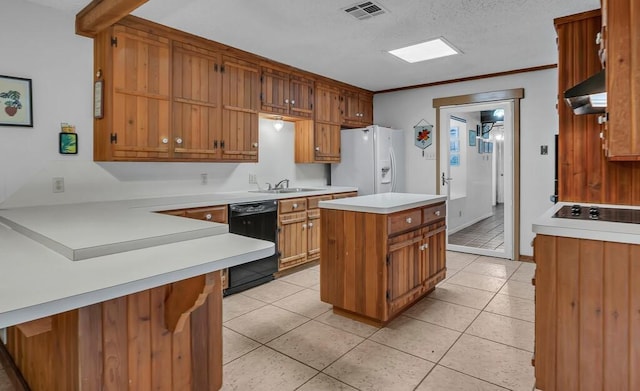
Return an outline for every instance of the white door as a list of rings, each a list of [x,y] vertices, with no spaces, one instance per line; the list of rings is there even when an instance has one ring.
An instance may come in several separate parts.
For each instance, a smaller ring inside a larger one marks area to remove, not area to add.
[[[504,167],[500,170],[504,175],[504,244],[502,249],[490,249],[447,243],[447,249],[451,250],[513,259],[513,152],[513,103],[509,101],[442,107],[440,111],[439,138],[440,158],[440,169],[438,174],[440,194],[447,195],[447,218],[448,236],[471,226],[491,216],[495,189],[492,178],[498,160],[491,156],[497,152],[494,147],[490,154],[478,149],[479,139],[474,143],[469,141],[470,131],[476,127],[476,123],[468,123],[463,127],[461,122],[455,122],[455,116],[472,117],[472,113],[478,113],[484,110],[504,109],[504,131],[501,149],[503,156]],[[464,147],[452,144],[453,127],[458,127],[457,139]],[[460,156],[452,158],[455,153]]]

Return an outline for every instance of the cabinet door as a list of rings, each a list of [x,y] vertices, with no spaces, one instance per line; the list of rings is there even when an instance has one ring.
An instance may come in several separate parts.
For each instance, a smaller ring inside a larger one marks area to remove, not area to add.
[[[220,154],[219,146],[221,119],[220,99],[221,91],[219,66],[221,66],[220,56],[216,53],[174,42],[173,59],[173,134],[172,141],[175,158],[197,159],[202,160],[219,158]]]
[[[357,91],[345,90],[342,92],[343,114],[343,123],[350,124],[360,124],[360,110],[359,95]]]
[[[279,218],[280,227],[278,236],[279,240],[278,244],[280,253],[280,258],[279,271],[306,262],[307,248],[307,212],[300,212],[281,214]]]
[[[289,81],[289,88],[290,92],[289,97],[289,113],[294,116],[306,118],[313,118],[313,112],[314,96],[313,92],[314,88],[314,82],[313,80],[296,75],[291,75]]]
[[[261,82],[261,92],[260,96],[261,104],[261,111],[280,114],[284,115],[288,114],[290,101],[289,92],[289,74],[286,72],[267,67],[262,67]]]
[[[112,42],[113,80],[111,84],[113,101],[111,113],[104,113],[113,119],[110,137],[111,145],[111,154],[114,159],[122,158],[126,160],[146,160],[169,157],[169,139],[170,135],[169,122],[170,104],[169,67],[170,55],[168,39],[151,34],[116,25]],[[98,142],[109,142],[104,139]]]
[[[446,271],[446,241],[445,222],[443,221],[423,229],[423,239],[419,246],[420,254],[420,259],[421,279],[424,291],[427,291],[435,287],[438,282],[444,280]]]
[[[359,96],[359,106],[360,120],[363,126],[367,126],[373,124],[373,98],[372,94],[360,93]]]
[[[222,76],[223,87],[222,92],[222,135],[220,145],[223,160],[244,161],[258,161],[258,120],[259,98],[259,70],[257,65],[233,58],[223,57]]]
[[[317,161],[340,162],[340,126],[322,123],[315,123],[314,133],[315,147],[314,156]]]
[[[422,279],[420,259],[421,253],[421,246],[423,240],[420,229],[412,232],[394,237],[389,241],[388,258],[388,283],[387,298],[391,313],[395,312],[413,300],[418,295],[422,292]]]
[[[318,121],[330,124],[340,125],[342,122],[342,116],[340,104],[340,93],[338,89],[322,85],[316,85],[315,113],[316,113],[315,119]]]
[[[320,257],[320,209],[314,209],[307,212],[307,260],[309,261],[317,259]]]

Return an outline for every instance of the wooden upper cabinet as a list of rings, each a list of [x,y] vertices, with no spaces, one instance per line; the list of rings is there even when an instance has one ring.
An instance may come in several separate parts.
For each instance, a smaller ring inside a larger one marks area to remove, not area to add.
[[[101,34],[97,43],[101,61],[96,66],[104,75],[106,91],[103,102],[104,118],[95,120],[95,160],[146,160],[167,158],[169,154],[170,118],[170,79],[169,75],[170,61],[169,40],[152,34],[120,26],[116,26]]]
[[[278,114],[285,116],[292,116],[304,118],[313,118],[313,100],[314,80],[288,71],[265,66],[261,66],[261,83],[261,111],[264,112]]]
[[[356,90],[344,89],[342,92],[342,98],[343,124],[352,127],[364,127],[373,124],[373,99],[372,94]]]
[[[340,146],[341,144],[340,135],[341,130],[339,125],[332,125],[319,122],[315,124],[314,135],[315,142],[314,157],[316,161],[329,162],[339,162],[341,154]]]
[[[173,135],[170,141],[176,158],[191,158],[200,160],[219,159],[221,149],[219,145],[221,137],[221,74],[219,70],[221,66],[221,56],[217,53],[179,43],[174,43],[173,50]]]
[[[222,134],[220,145],[223,160],[244,161],[258,161],[258,124],[259,102],[259,69],[257,65],[243,60],[224,56],[221,70],[222,76]]]
[[[635,4],[637,0],[608,1],[604,0],[603,9],[607,11],[603,18],[606,47],[606,52],[607,105],[608,117],[605,145],[606,155],[609,160],[632,161],[640,161],[640,49],[640,26],[638,22],[640,18],[640,8]]]
[[[342,121],[342,114],[340,100],[340,91],[338,88],[322,84],[316,84],[316,94],[315,117],[315,121],[336,125],[341,125]]]

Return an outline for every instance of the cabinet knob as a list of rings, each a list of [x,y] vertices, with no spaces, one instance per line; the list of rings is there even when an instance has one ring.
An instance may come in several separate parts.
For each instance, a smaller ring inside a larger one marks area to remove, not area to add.
[[[313,227],[313,223],[309,222],[311,223],[308,223],[309,228],[312,228]]]
[[[440,211],[436,211],[433,213],[437,216],[440,216],[441,212]]]
[[[413,218],[410,217],[406,218],[406,222],[407,224],[411,224],[412,223],[412,219]]]
[[[212,214],[209,213],[205,215],[205,219],[207,220],[211,220],[212,218]]]
[[[304,230],[307,226],[307,224],[302,224],[302,229]]]
[[[320,151],[320,147],[318,146],[316,146],[315,149],[315,151]]]
[[[288,104],[289,102],[288,98],[287,100],[286,98],[284,101],[285,104]]]
[[[296,204],[295,202],[292,206],[293,209],[296,209],[298,206],[297,202]]]
[[[291,105],[295,105],[295,100],[291,100]]]
[[[601,32],[598,32],[596,35],[596,39],[595,43],[599,45],[602,41],[602,37]]]
[[[164,138],[160,141],[162,141],[162,144],[168,144],[168,140],[169,142],[168,138]]]
[[[258,143],[256,142],[255,142],[252,144],[253,148],[257,148],[258,147]]]
[[[178,137],[178,138],[175,139],[176,144],[182,144],[183,140],[182,139]]]

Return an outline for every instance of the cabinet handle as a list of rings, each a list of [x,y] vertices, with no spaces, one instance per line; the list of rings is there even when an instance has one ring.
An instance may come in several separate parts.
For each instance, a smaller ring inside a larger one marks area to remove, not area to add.
[[[433,213],[437,216],[440,216],[441,212],[440,214],[440,211],[436,211]]]
[[[212,218],[212,214],[209,213],[205,215],[205,219],[207,220],[211,220]]]
[[[160,141],[162,141],[162,144],[168,144],[168,138],[164,138]]]
[[[596,36],[596,41],[594,42],[598,45],[601,44],[602,40],[602,37],[601,32],[598,32]]]
[[[412,219],[413,218],[410,217],[406,218],[406,222],[407,224],[411,224],[412,223]]]
[[[218,148],[218,140],[214,140],[213,143],[213,148],[216,149]]]
[[[177,137],[175,140],[176,144],[182,144],[183,140],[181,138]]]
[[[255,142],[252,144],[253,148],[257,148],[258,147],[258,143],[256,142]]]
[[[297,205],[299,204],[295,203],[293,205],[292,203],[292,208],[295,209],[299,206]]]

